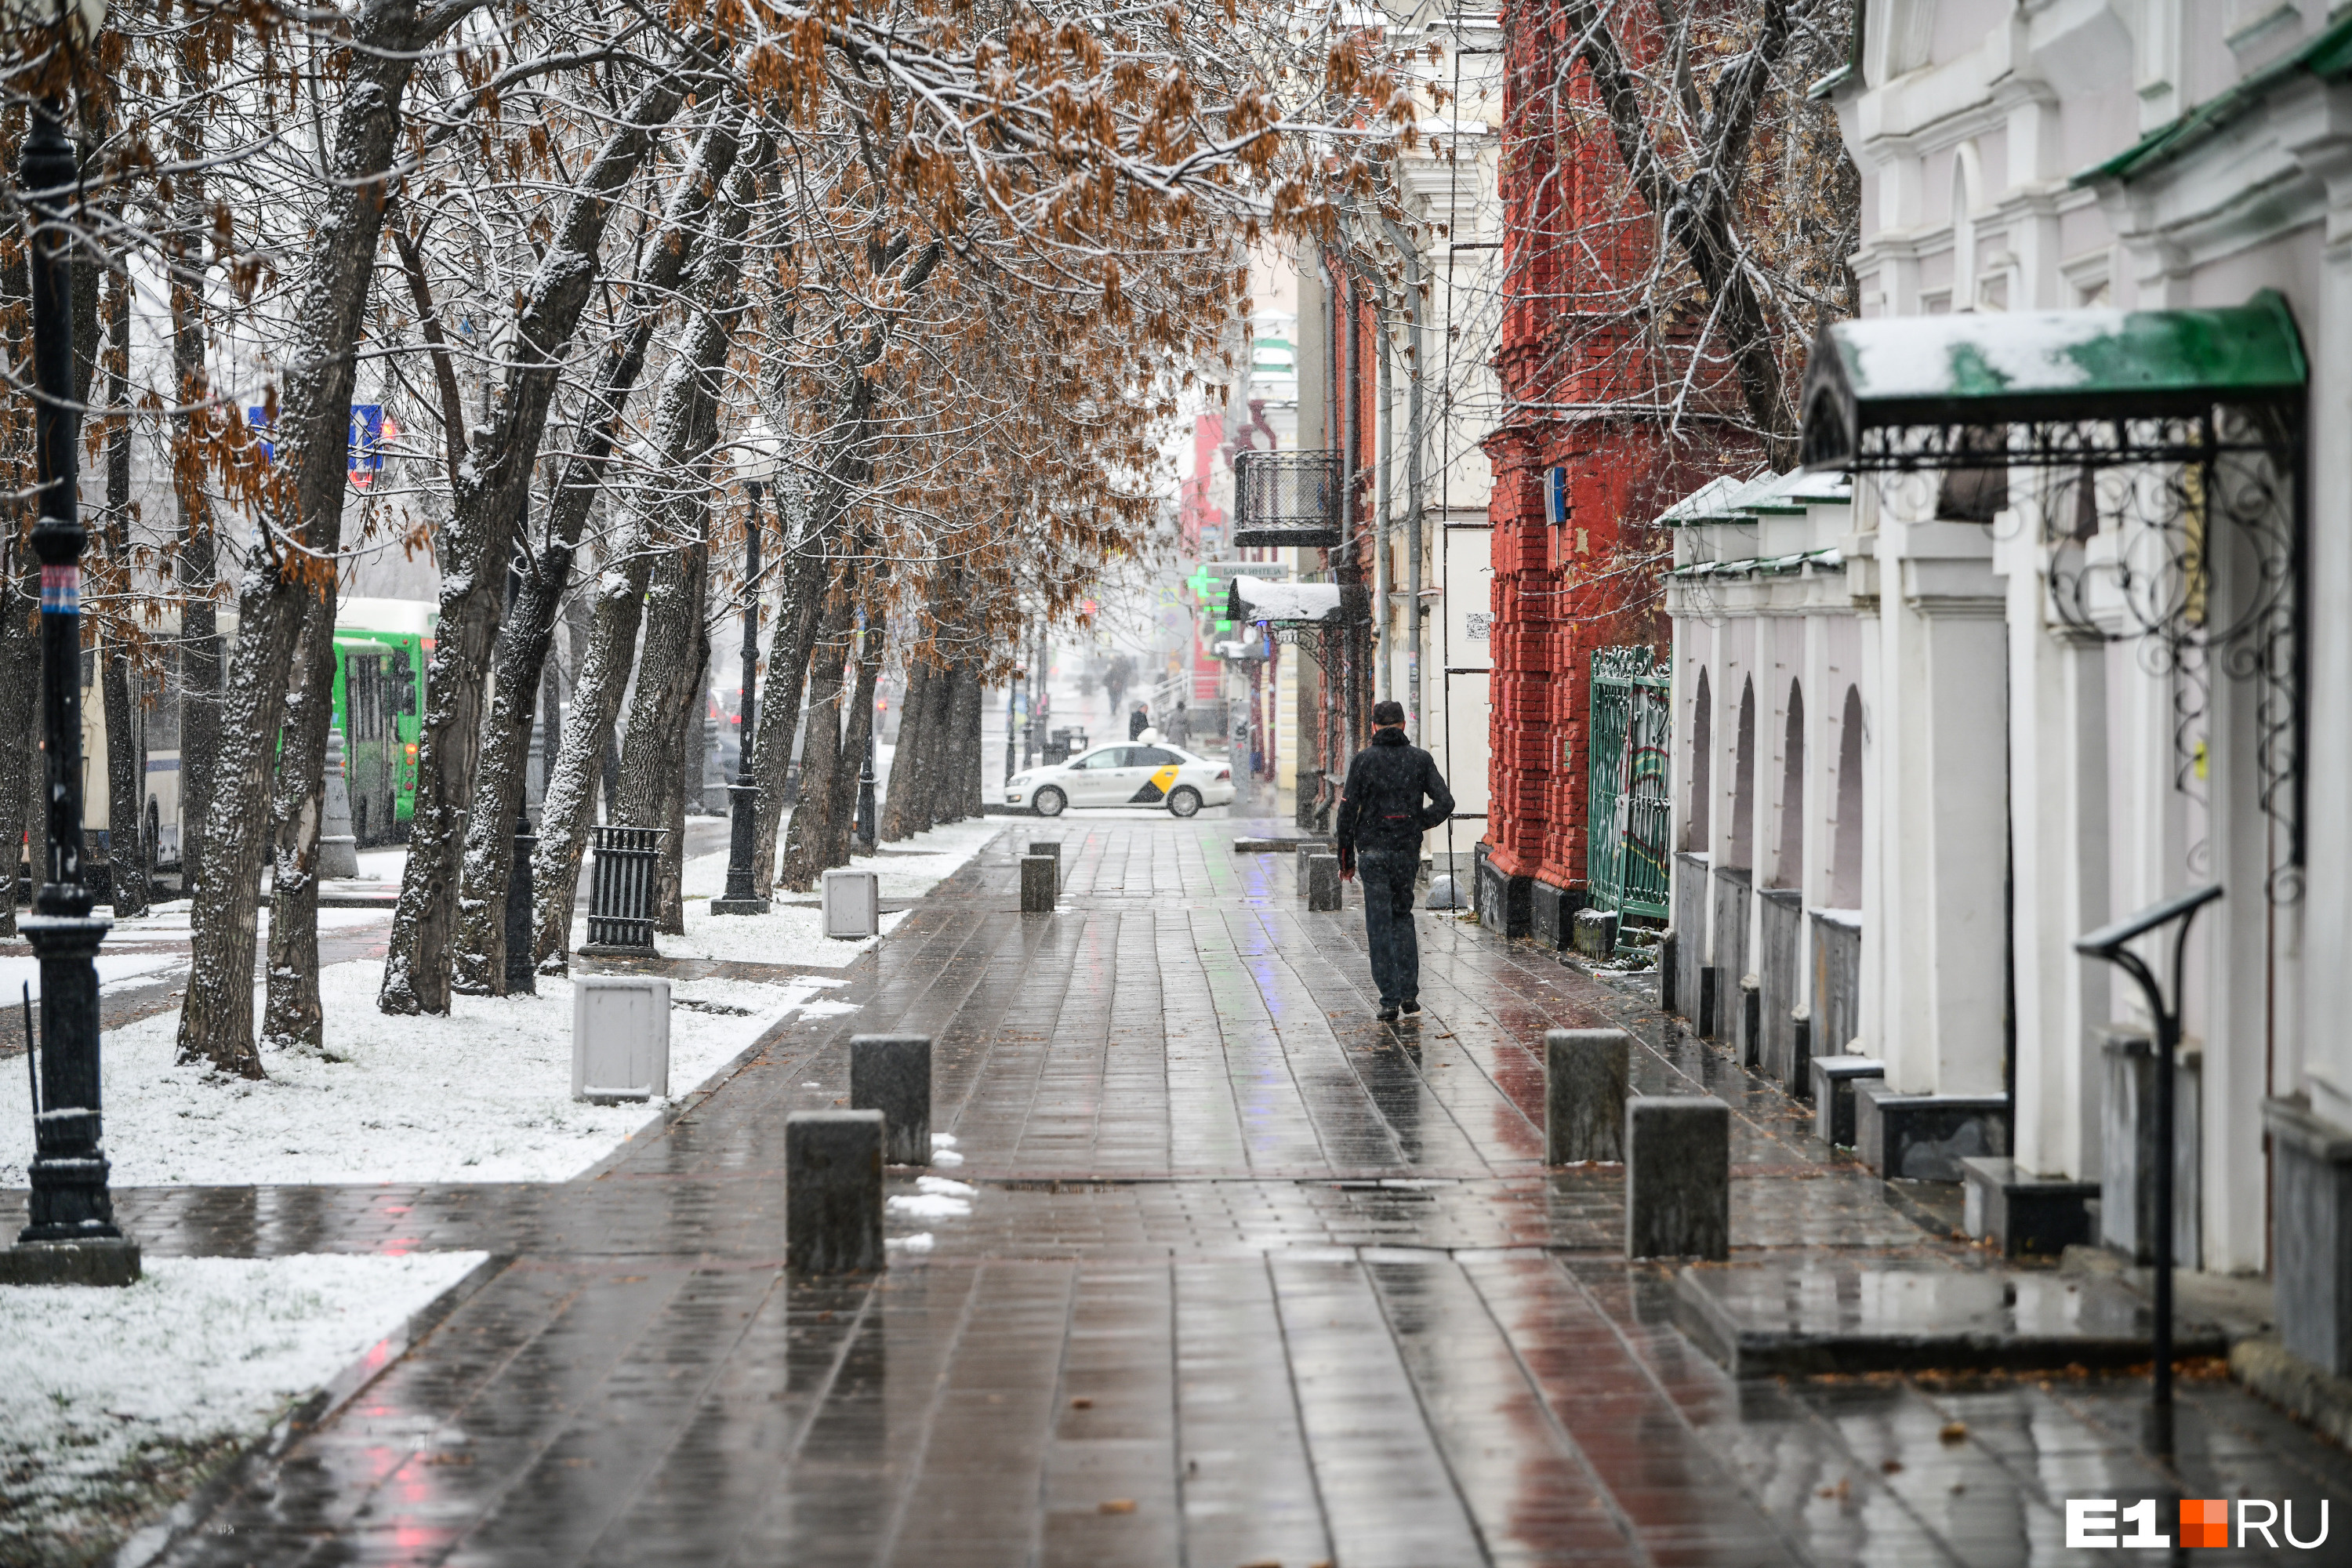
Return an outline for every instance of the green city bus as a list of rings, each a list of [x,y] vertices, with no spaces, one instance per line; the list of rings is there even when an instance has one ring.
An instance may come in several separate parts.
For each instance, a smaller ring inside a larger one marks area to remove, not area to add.
[[[337,722],[343,733],[353,833],[362,847],[404,839],[414,811],[425,663],[433,647],[437,606],[424,601],[352,597],[338,604],[333,692]],[[168,867],[178,864],[183,822],[180,789],[183,687],[174,668],[140,710],[145,759],[142,819],[147,864]],[[110,858],[106,722],[92,650],[85,650],[82,664],[83,696],[85,836],[93,858]],[[235,642],[236,614],[226,607],[219,619],[224,647]],[[176,617],[168,616],[154,635],[167,641],[177,635]]]

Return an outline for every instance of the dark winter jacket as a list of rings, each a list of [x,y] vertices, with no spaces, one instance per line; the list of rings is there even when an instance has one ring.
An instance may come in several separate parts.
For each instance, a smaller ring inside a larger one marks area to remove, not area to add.
[[[1337,840],[1343,865],[1351,868],[1356,849],[1418,850],[1423,832],[1447,821],[1455,804],[1430,752],[1410,744],[1402,728],[1377,729],[1371,745],[1359,752],[1349,763],[1337,818]]]

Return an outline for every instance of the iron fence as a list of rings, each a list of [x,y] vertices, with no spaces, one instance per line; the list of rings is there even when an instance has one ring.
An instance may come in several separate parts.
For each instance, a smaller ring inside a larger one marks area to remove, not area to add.
[[[1591,656],[1587,887],[1592,906],[1627,915],[1668,919],[1668,854],[1671,729],[1670,669],[1648,647],[1601,648]]]

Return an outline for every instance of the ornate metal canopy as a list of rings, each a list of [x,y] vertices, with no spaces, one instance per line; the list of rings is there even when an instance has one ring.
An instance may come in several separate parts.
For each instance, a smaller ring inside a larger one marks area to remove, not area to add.
[[[2283,296],[2265,289],[2242,306],[2224,309],[1986,313],[1844,321],[1824,326],[1807,361],[1799,450],[1805,468],[1863,474],[1939,473],[1936,517],[1989,523],[2009,513],[2039,518],[2052,613],[2075,635],[2139,642],[2147,664],[2174,677],[2176,784],[2194,794],[2206,766],[2205,716],[2213,669],[2254,683],[2262,807],[2284,830],[2270,891],[2277,899],[2296,896],[2303,849],[2305,468],[2308,367],[2294,317]]]

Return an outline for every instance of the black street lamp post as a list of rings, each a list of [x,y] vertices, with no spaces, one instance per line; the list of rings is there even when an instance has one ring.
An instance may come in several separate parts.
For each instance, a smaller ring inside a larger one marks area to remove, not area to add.
[[[730,840],[727,886],[723,896],[709,904],[712,914],[767,914],[771,901],[758,896],[755,883],[757,784],[753,770],[761,534],[761,506],[766,484],[773,476],[777,442],[764,434],[752,437],[736,465],[750,499],[744,556],[745,593],[741,642],[741,685],[739,704],[739,763],[736,781],[730,784]]]
[[[45,875],[22,930],[41,964],[40,1049],[28,1225],[0,1264],[0,1281],[127,1285],[140,1276],[139,1250],[114,1224],[101,1137],[99,998],[94,960],[111,921],[91,915],[95,897],[83,879],[79,559],[87,533],[78,516],[77,415],[72,357],[70,239],[64,226],[77,179],[76,155],[60,125],[61,105],[37,106],[21,163],[20,186],[37,221],[29,263],[37,387],[36,430],[41,511],[31,539],[40,564],[46,826]]]
[[[855,829],[855,836],[861,845],[863,853],[873,855],[877,844],[878,829],[876,793],[876,735],[873,717],[870,711],[866,716],[867,733],[860,774]],[[877,629],[868,623],[861,631],[861,638],[877,635]],[[866,652],[861,641],[860,657]]]

